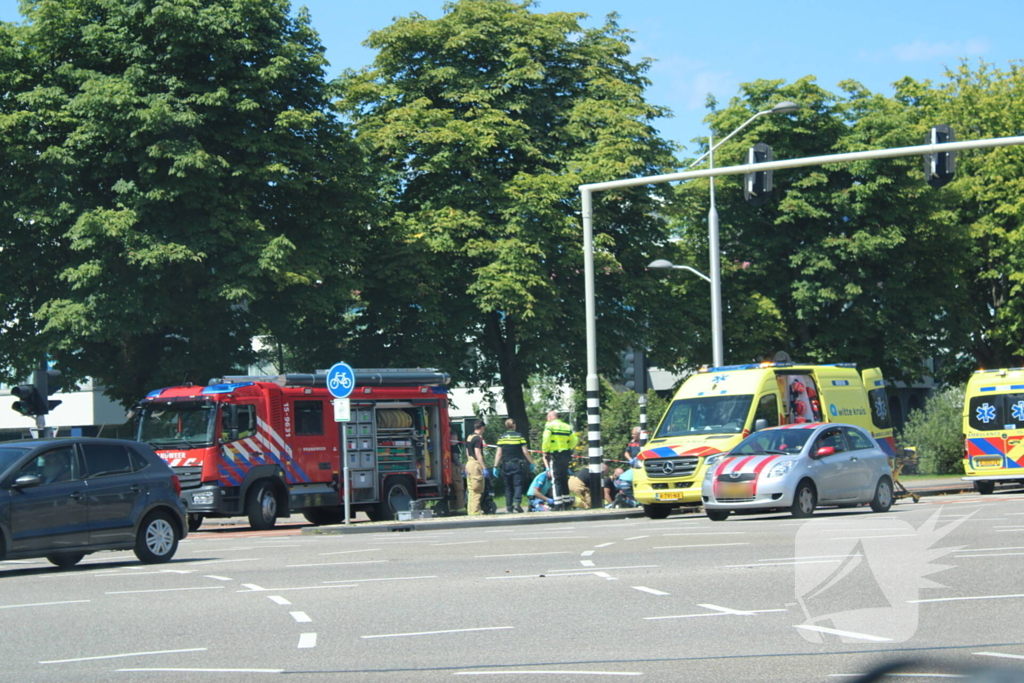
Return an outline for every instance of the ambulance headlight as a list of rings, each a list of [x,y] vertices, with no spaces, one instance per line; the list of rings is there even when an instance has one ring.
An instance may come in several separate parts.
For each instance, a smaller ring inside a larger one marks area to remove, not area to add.
[[[777,478],[782,477],[789,473],[793,467],[795,461],[791,460],[783,461],[776,464],[770,469],[767,475],[767,478]]]
[[[211,490],[207,492],[200,492],[192,494],[191,498],[194,505],[210,505],[214,503],[214,494]]]

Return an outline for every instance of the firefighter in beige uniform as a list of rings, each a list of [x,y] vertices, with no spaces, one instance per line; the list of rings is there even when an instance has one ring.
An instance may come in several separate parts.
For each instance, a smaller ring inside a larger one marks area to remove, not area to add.
[[[469,494],[468,495],[468,515],[479,515],[484,514],[481,505],[481,497],[485,488],[484,480],[486,469],[483,456],[483,434],[485,427],[484,421],[478,420],[474,423],[474,431],[468,442],[465,469]]]

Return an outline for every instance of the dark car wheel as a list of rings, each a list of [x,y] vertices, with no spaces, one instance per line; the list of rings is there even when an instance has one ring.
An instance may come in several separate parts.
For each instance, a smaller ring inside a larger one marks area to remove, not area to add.
[[[653,519],[664,519],[668,517],[671,511],[671,506],[665,505],[642,505],[646,517]]]
[[[719,510],[717,509],[713,510],[705,509],[705,513],[709,520],[714,521],[725,521],[730,515],[730,510]]]
[[[311,524],[318,525],[330,525],[339,524],[344,521],[345,517],[344,507],[340,508],[314,508],[304,511],[303,515]]]
[[[887,477],[882,477],[877,484],[875,493],[870,504],[871,508],[874,512],[885,512],[889,511],[893,503],[893,489],[892,484]]]
[[[147,516],[139,528],[134,551],[139,560],[147,564],[166,563],[173,557],[176,551],[180,535],[178,529],[168,513],[160,511],[156,511]]]
[[[273,528],[276,524],[278,513],[277,499],[272,486],[265,481],[256,485],[249,491],[246,504],[246,512],[251,528],[255,530],[267,530]]]
[[[791,513],[793,517],[804,518],[812,516],[816,506],[816,493],[812,484],[807,481],[802,481],[798,486],[795,493],[793,503],[791,507]]]
[[[977,492],[982,495],[988,495],[993,493],[995,487],[995,483],[991,481],[974,481],[974,487]]]
[[[201,526],[204,520],[203,515],[194,513],[189,513],[187,518],[188,522],[188,528],[189,532],[196,532]]]
[[[83,553],[62,553],[60,554],[55,554],[47,555],[46,559],[53,564],[62,569],[68,569],[76,565],[81,561],[85,554]]]

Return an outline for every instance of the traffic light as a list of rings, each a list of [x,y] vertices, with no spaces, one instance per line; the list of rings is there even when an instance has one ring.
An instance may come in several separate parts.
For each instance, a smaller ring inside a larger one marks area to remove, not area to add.
[[[754,206],[760,206],[767,202],[771,195],[773,184],[773,174],[772,170],[750,172],[744,175],[744,200]],[[762,143],[757,143],[748,150],[747,163],[752,164],[771,162],[773,158],[772,151],[769,145]]]
[[[24,416],[34,416],[45,414],[45,410],[43,406],[43,398],[39,393],[35,385],[29,384],[15,386],[11,390],[11,394],[19,399],[12,404],[12,409]]]
[[[45,371],[41,370],[34,371],[33,376],[38,393],[40,397],[40,406],[43,411],[41,414],[47,414],[63,402],[59,400],[51,400],[48,397],[60,389],[59,380],[61,376],[61,372],[54,369],[46,369]]]
[[[933,154],[924,154],[924,168],[926,182],[934,188],[940,188],[952,180],[955,174],[955,150]],[[939,144],[951,142],[955,142],[955,135],[953,129],[948,125],[943,124],[935,126],[930,129],[926,139],[926,144]]]
[[[640,394],[646,393],[646,363],[644,353],[630,350],[623,355],[623,361],[622,370],[625,388]]]

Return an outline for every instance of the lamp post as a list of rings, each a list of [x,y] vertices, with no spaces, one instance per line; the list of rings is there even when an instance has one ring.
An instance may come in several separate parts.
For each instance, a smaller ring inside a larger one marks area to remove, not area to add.
[[[715,202],[715,177],[710,175],[710,205],[708,217],[710,273],[710,278],[706,278],[711,284],[713,366],[718,367],[724,365],[724,353],[719,242],[719,218]],[[775,105],[770,109],[757,112],[716,144],[713,141],[713,136],[709,135],[708,151],[691,164],[689,169],[698,164],[707,156],[709,170],[714,168],[714,150],[738,133],[759,117],[768,114],[785,114],[792,113],[800,109],[800,105],[791,101],[784,101]]]
[[[683,265],[676,265],[665,259],[659,259],[651,262],[647,267],[650,269],[679,269],[686,270],[694,274],[708,282],[711,283],[711,278],[691,267]]]

